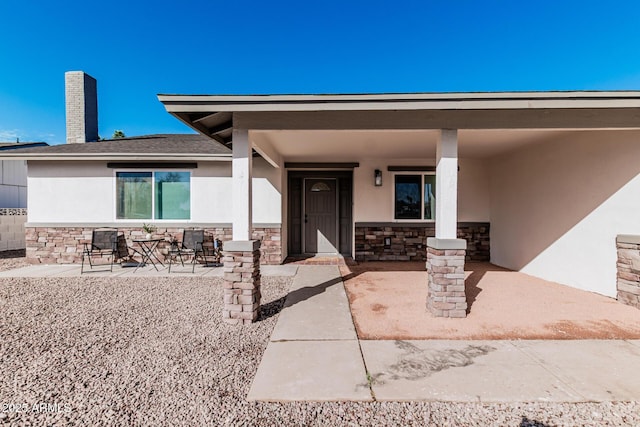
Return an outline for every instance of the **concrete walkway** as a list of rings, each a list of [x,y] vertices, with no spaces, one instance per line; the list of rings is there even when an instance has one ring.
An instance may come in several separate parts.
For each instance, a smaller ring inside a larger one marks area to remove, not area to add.
[[[468,402],[526,402],[543,401],[564,402],[640,400],[640,340],[513,341],[413,340],[357,340],[347,299],[338,269],[334,266],[300,266],[249,393],[248,400],[275,401],[323,401],[422,400]]]
[[[265,352],[248,397],[249,400],[285,401],[292,400],[372,400],[361,353],[342,280],[337,266],[312,266],[300,265],[291,289]]]
[[[211,267],[197,266],[192,274],[192,266],[185,263],[184,267],[180,265],[172,265],[172,273],[168,273],[168,266],[158,265],[158,271],[151,265],[144,266],[136,270],[135,267],[123,267],[117,264],[113,266],[113,271],[109,271],[109,267],[97,266],[92,270],[86,269],[84,275],[80,273],[81,268],[79,264],[57,265],[34,265],[0,272],[0,278],[19,277],[130,277],[173,277],[177,276],[192,277],[196,276],[215,277],[223,277],[223,267]],[[281,276],[290,277],[296,274],[298,265],[261,265],[261,276]]]

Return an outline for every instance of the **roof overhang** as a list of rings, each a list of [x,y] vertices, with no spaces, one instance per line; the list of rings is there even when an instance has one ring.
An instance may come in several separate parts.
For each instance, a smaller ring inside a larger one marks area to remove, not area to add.
[[[221,161],[231,161],[231,154],[221,155],[199,155],[190,153],[185,155],[175,153],[167,154],[132,153],[82,154],[75,153],[73,154],[66,153],[62,154],[26,153],[12,152],[0,152],[0,160],[16,160],[39,161],[111,161],[116,160],[139,161],[194,161],[198,162]]]
[[[537,128],[546,129],[583,128],[636,128],[640,126],[640,91],[611,91],[603,92],[575,91],[568,92],[419,93],[399,94],[301,95],[157,95],[167,111],[192,128],[223,143],[230,144],[232,127],[257,130],[400,129],[432,129],[445,128],[468,129],[500,129]]]

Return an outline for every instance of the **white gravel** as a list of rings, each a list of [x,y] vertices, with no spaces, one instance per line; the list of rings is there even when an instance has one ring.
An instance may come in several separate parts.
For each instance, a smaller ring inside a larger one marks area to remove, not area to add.
[[[276,320],[291,279],[264,277],[262,292],[266,314],[262,320],[248,327],[229,326],[221,322],[222,294],[219,279],[187,277],[116,279],[83,277],[50,279],[2,279],[0,286],[0,425],[233,425],[283,426],[294,425],[330,426],[367,425],[588,426],[640,424],[640,406],[637,402],[564,404],[540,403],[501,404],[456,404],[437,402],[356,403],[352,402],[258,403],[244,401]],[[0,260],[0,269],[9,260]]]

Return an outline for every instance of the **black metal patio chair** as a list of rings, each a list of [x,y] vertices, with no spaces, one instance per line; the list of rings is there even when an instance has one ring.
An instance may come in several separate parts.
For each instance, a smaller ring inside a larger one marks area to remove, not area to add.
[[[184,267],[184,257],[188,258],[190,257],[192,261],[192,273],[195,272],[195,267],[198,257],[202,259],[206,262],[203,246],[204,240],[204,230],[184,230],[183,233],[182,241],[171,245],[169,249],[169,267],[168,272],[170,273],[174,258],[175,259],[179,259],[182,266]]]
[[[208,242],[206,238],[203,245],[204,257],[204,261],[205,267],[218,267],[224,265],[220,262],[222,255],[222,241],[212,236]]]
[[[113,271],[113,267],[115,260],[119,257],[118,246],[118,231],[115,229],[92,230],[92,238],[90,243],[84,243],[84,247],[81,259],[81,275],[85,272],[84,268],[85,258],[88,262],[92,271],[95,266],[110,266],[109,271]],[[109,264],[103,263],[94,264],[93,259],[98,258],[110,257],[110,261]],[[107,270],[99,270],[103,272]]]

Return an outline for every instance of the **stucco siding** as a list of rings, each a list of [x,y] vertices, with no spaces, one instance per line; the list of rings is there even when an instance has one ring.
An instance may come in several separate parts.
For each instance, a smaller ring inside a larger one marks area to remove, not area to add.
[[[28,179],[28,222],[58,222],[62,223],[87,222],[112,222],[115,217],[115,187],[113,170],[106,167],[106,162],[29,162],[28,169],[29,174]]]
[[[29,172],[28,183],[29,223],[114,223],[115,219],[115,170],[107,167],[106,162],[51,162],[35,161],[29,163]],[[231,223],[233,218],[231,183],[231,165],[227,162],[201,162],[196,169],[191,169],[191,220],[186,222],[201,223]],[[281,169],[274,168],[262,159],[257,159],[254,163],[253,196],[253,222],[264,224],[281,224]],[[163,221],[153,220],[152,222],[159,224]]]
[[[393,159],[366,158],[359,160],[360,166],[354,169],[354,222],[387,222],[394,221],[393,203],[394,179],[394,173],[387,170],[387,166],[435,166],[435,158]],[[475,159],[459,159],[460,170],[458,177],[458,222],[490,222],[489,182],[489,175],[486,161]],[[383,185],[378,187],[374,186],[374,169],[380,169],[382,173]]]
[[[640,161],[640,131],[576,131],[559,138],[551,139],[493,159],[490,166],[491,214],[491,258],[493,263],[549,280],[614,297],[616,290],[616,234],[640,234]]]

